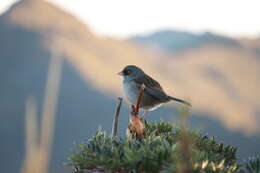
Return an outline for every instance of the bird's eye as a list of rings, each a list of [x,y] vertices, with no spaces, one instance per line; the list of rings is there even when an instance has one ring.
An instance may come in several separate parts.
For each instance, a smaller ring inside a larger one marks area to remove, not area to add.
[[[125,70],[123,71],[124,75],[128,75],[131,74],[131,70]]]

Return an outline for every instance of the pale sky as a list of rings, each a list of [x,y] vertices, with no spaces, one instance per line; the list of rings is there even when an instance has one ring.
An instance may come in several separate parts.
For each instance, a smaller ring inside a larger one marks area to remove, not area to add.
[[[108,0],[49,0],[77,16],[79,18],[83,21],[95,32],[102,35],[106,35],[114,37],[123,38],[137,34],[150,32],[162,29],[176,29],[197,32],[210,31],[235,37],[251,37],[260,36],[260,0],[177,0]],[[0,13],[7,9],[15,0],[1,0],[0,7]]]

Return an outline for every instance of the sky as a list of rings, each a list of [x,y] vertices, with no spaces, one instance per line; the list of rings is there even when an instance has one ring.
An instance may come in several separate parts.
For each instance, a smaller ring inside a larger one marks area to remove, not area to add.
[[[95,32],[101,35],[105,35],[120,38],[124,38],[139,34],[144,34],[163,29],[173,29],[197,32],[201,32],[208,31],[226,35],[233,37],[260,37],[260,22],[259,18],[260,14],[260,0],[177,0],[141,0],[69,0],[47,0],[54,3],[65,9],[79,18],[84,22]],[[0,13],[4,12],[15,0],[1,0],[0,7]]]

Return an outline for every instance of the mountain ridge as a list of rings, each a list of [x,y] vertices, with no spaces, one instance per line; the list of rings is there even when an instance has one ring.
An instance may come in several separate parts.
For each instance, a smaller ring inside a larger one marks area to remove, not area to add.
[[[17,172],[24,154],[24,112],[25,102],[29,95],[33,95],[40,106],[42,102],[50,56],[53,49],[57,51],[60,57],[64,59],[59,100],[56,120],[54,147],[52,158],[51,172],[70,172],[67,168],[60,164],[64,162],[66,152],[73,146],[73,142],[89,138],[99,125],[110,131],[117,96],[121,96],[121,78],[115,74],[127,64],[135,64],[141,67],[149,74],[159,81],[168,93],[174,96],[182,98],[191,98],[193,105],[191,123],[196,126],[199,121],[211,126],[209,133],[213,135],[231,134],[220,139],[234,141],[244,140],[241,153],[243,157],[251,155],[258,142],[254,134],[259,131],[256,127],[257,121],[251,112],[258,104],[256,96],[245,96],[238,94],[241,88],[234,90],[234,95],[229,98],[230,90],[238,86],[240,81],[235,78],[234,73],[225,70],[235,62],[241,59],[241,63],[236,64],[230,71],[239,72],[237,75],[247,79],[251,86],[250,91],[255,89],[252,83],[255,79],[257,71],[258,61],[250,61],[254,56],[237,48],[215,47],[201,47],[193,52],[189,51],[178,55],[160,56],[156,53],[141,48],[127,40],[116,40],[99,37],[92,33],[90,29],[73,16],[46,1],[38,1],[29,0],[18,2],[0,17],[0,78],[1,82],[0,89],[0,108],[1,112],[0,131],[1,142],[0,149],[6,159],[1,161],[4,166],[2,172]],[[171,122],[176,112],[176,103],[173,108],[164,107],[151,113],[149,117],[150,120],[160,120],[159,115]],[[128,122],[129,109],[123,105],[120,120],[120,130],[123,134]],[[251,66],[250,71],[244,70],[240,72],[246,66]],[[242,55],[249,58],[234,58]],[[225,62],[223,66],[213,65]],[[220,81],[214,81],[217,76]],[[239,102],[245,98],[245,103]],[[222,99],[223,103],[217,101]],[[244,95],[248,94],[243,90]],[[198,57],[202,58],[198,62]],[[234,98],[239,99],[234,102]],[[210,101],[214,103],[208,105]],[[253,140],[249,135],[253,135]],[[249,151],[247,146],[251,146]],[[43,108],[39,107],[39,111]]]
[[[184,31],[177,30],[171,29],[173,30],[167,29],[169,30],[163,30],[155,31],[151,33],[144,35],[137,35],[130,38],[129,40],[132,41],[136,42],[140,44],[144,44],[149,46],[156,47],[164,51],[175,52],[185,51],[188,49],[194,49],[207,45],[221,45],[235,47],[241,47],[241,44],[236,39],[222,35],[217,34],[209,32],[195,33]]]

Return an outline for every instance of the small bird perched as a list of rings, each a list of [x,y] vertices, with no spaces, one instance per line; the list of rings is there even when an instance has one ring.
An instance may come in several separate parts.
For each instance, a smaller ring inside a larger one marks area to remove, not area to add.
[[[163,104],[172,100],[191,106],[191,104],[183,100],[176,98],[170,96],[166,94],[160,84],[155,80],[146,74],[145,74],[143,70],[138,67],[134,65],[127,65],[122,71],[118,73],[119,75],[123,76],[123,88],[124,94],[131,104],[135,104],[138,97],[141,85],[144,84],[145,86],[143,96],[141,100],[140,107],[145,110],[145,114],[147,111],[151,111],[157,108]]]

